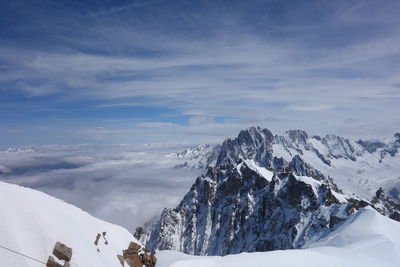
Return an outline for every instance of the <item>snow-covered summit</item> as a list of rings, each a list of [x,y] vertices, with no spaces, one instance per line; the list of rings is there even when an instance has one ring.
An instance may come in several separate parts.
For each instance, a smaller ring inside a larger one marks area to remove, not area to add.
[[[211,165],[215,165],[217,154],[218,156],[218,147],[220,146],[215,146],[207,144],[201,144],[194,147],[189,148],[177,153],[168,153],[166,158],[178,159],[184,161],[183,163],[176,165],[176,168],[180,168],[184,167],[193,169],[198,168],[205,168]]]

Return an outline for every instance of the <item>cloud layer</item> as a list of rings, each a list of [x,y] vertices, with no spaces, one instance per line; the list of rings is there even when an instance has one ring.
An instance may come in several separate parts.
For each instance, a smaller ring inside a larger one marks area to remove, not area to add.
[[[40,190],[75,205],[104,220],[122,225],[133,231],[137,225],[141,225],[159,215],[164,207],[174,207],[188,190],[196,177],[200,174],[201,170],[173,169],[177,161],[165,158],[165,150],[159,148],[126,145],[113,146],[53,146],[37,147],[35,151],[0,152],[0,179],[4,181],[18,184]]]

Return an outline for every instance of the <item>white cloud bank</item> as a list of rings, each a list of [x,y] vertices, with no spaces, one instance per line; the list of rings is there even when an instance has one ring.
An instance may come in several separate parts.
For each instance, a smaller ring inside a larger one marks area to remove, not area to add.
[[[142,224],[159,215],[164,207],[174,207],[182,197],[189,189],[195,178],[200,174],[200,170],[173,169],[177,161],[165,158],[165,150],[127,145],[106,145],[102,146],[83,145],[79,146],[49,146],[37,147],[37,151],[0,152],[0,180],[26,186],[40,190],[73,204],[104,220],[122,225],[133,231],[135,227]]]

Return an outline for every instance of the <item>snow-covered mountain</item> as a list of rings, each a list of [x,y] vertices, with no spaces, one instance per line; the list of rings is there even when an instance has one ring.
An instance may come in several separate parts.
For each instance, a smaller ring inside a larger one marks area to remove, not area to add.
[[[270,130],[252,127],[239,133],[238,138],[225,140],[221,146],[216,148],[218,154],[214,167],[210,167],[205,175],[198,177],[190,190],[176,208],[163,210],[160,220],[146,226],[147,234],[141,236],[141,240],[149,247],[164,250],[176,250],[195,255],[223,255],[246,252],[300,248],[311,245],[329,234],[352,214],[366,206],[371,206],[381,213],[394,219],[400,219],[400,206],[381,190],[374,192],[374,198],[363,199],[357,196],[343,193],[326,173],[319,170],[323,165],[333,168],[335,163],[342,159],[353,162],[370,152],[360,145],[355,146],[348,140],[339,137],[329,136],[319,139],[315,137],[310,139],[304,131],[289,131],[283,136],[273,136]],[[387,157],[392,161],[397,155],[399,140],[379,147],[381,164]],[[312,159],[310,164],[306,159]]]
[[[224,257],[213,256],[192,256],[173,251],[161,251],[157,254],[160,261],[159,267],[184,267],[188,266],[195,267],[217,267],[221,266],[240,267],[245,266],[262,267],[269,266],[290,267],[297,266],[318,267],[322,266],[329,267],[352,267],[356,266],[371,267],[395,267],[399,266],[400,260],[400,223],[389,219],[369,208],[363,208],[359,212],[352,215],[340,226],[330,234],[316,243],[311,247],[299,250],[283,250],[268,252],[243,253],[234,255],[228,255]]]
[[[70,266],[105,267],[122,267],[117,255],[122,255],[132,241],[138,243],[131,233],[122,227],[105,222],[94,217],[76,207],[38,191],[11,184],[0,182],[0,227],[1,231],[0,238],[0,266],[8,267],[27,266],[44,266],[37,261],[46,263],[53,250],[54,244],[58,241],[73,249],[70,262]],[[96,245],[95,241],[100,232],[102,234]],[[16,254],[15,252],[25,255]]]
[[[165,209],[162,214],[160,220],[149,227],[148,235],[142,238],[148,247],[163,250],[175,250],[194,255],[224,255],[245,252],[264,251],[299,248],[309,245],[327,235],[350,215],[356,212],[360,208],[371,204],[354,196],[344,195],[328,179],[298,175],[290,172],[274,173],[270,170],[257,166],[254,160],[249,159],[234,165],[224,165],[214,168],[210,168],[206,175],[200,176],[178,206],[174,209]],[[397,218],[399,214],[396,206],[381,210],[386,214]],[[377,202],[383,207],[383,199]]]
[[[324,137],[314,136],[310,137],[305,131],[297,130],[291,130],[282,135],[273,135],[269,130],[258,127],[252,127],[240,132],[236,138],[227,138],[222,145],[215,146],[213,152],[209,146],[206,153],[199,153],[195,160],[189,157],[185,158],[185,162],[179,165],[191,168],[202,167],[197,162],[205,162],[214,167],[222,163],[235,162],[239,159],[245,159],[251,156],[257,164],[277,170],[290,166],[295,167],[296,171],[300,171],[304,174],[310,175],[318,171],[318,175],[329,176],[345,191],[349,193],[354,193],[364,198],[372,198],[377,190],[381,187],[392,197],[400,201],[400,134],[396,133],[393,138],[382,141],[374,140],[351,140],[338,136],[330,134]],[[309,165],[304,171],[299,170],[305,165]]]
[[[176,153],[168,153],[166,158],[178,159],[183,161],[183,163],[178,164],[174,167],[178,168],[182,168],[184,167],[193,169],[198,168],[206,168],[209,166],[215,165],[216,161],[219,151],[219,145],[215,146],[206,144],[201,144],[194,147],[186,149],[180,152]]]

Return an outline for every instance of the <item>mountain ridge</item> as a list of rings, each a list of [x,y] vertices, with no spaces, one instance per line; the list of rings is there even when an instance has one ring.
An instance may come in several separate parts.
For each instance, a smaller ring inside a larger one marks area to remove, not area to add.
[[[304,174],[331,177],[343,188],[351,187],[350,192],[354,192],[365,198],[372,198],[377,190],[382,187],[395,199],[400,200],[400,168],[398,162],[400,162],[400,133],[395,133],[393,138],[382,141],[373,139],[369,140],[350,140],[346,138],[330,134],[324,137],[314,136],[310,137],[304,130],[290,130],[282,135],[273,135],[270,130],[259,127],[251,127],[241,131],[236,138],[227,138],[221,145],[209,146],[207,153],[203,153],[195,147],[189,150],[197,155],[196,159],[180,157],[185,162],[176,166],[178,168],[206,168],[207,164],[212,167],[228,160],[232,163],[240,159],[246,159],[250,154],[259,165],[266,167],[270,167],[277,171],[289,166]],[[379,179],[373,180],[367,176],[378,176]],[[203,163],[199,167],[198,161]],[[388,171],[382,172],[387,167]],[[309,165],[304,168],[305,163]]]

